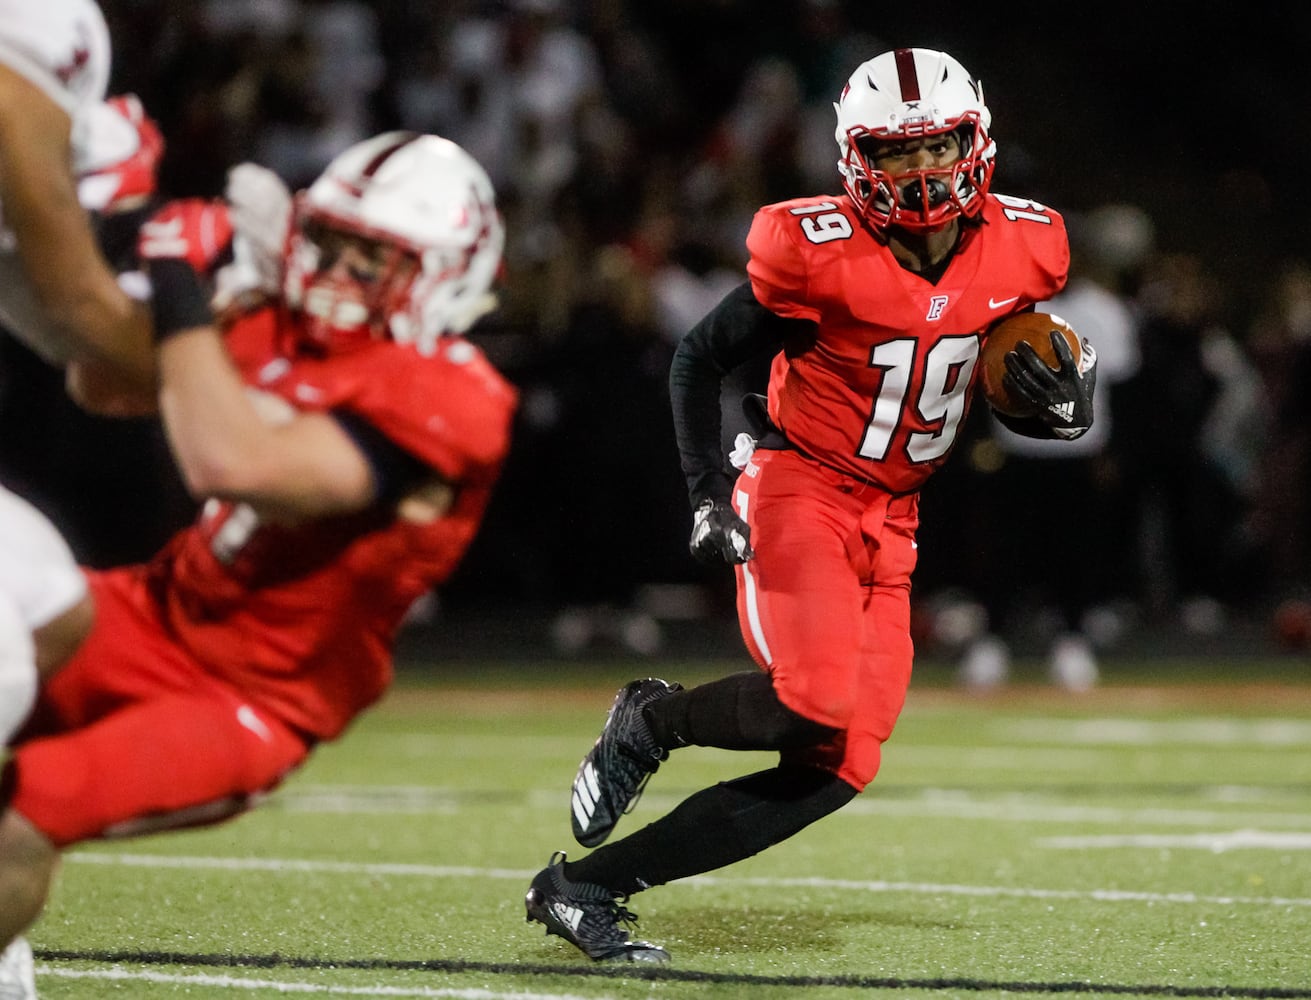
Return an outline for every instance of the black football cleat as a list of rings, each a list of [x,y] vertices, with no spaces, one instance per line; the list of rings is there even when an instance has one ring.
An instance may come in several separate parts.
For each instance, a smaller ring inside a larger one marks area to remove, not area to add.
[[[582,846],[595,847],[606,840],[622,815],[632,809],[651,775],[668,756],[668,751],[657,744],[641,711],[653,702],[683,689],[680,685],[653,678],[631,681],[616,696],[601,734],[580,764],[572,785],[571,824],[574,837]]]
[[[594,961],[663,964],[669,963],[669,954],[659,946],[643,941],[631,940],[628,931],[620,927],[621,923],[635,928],[638,917],[622,905],[627,899],[597,884],[569,881],[563,874],[564,852],[555,852],[547,866],[534,878],[525,898],[528,923],[535,921],[545,925],[547,935],[554,934],[568,941]]]

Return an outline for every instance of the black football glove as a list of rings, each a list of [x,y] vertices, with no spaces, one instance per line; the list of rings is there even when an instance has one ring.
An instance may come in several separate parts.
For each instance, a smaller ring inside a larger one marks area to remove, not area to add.
[[[1041,359],[1031,345],[1022,342],[1004,357],[1006,371],[1002,383],[1012,392],[1031,402],[1037,409],[1036,419],[1051,428],[1056,436],[1068,439],[1079,437],[1091,426],[1093,419],[1093,393],[1096,376],[1096,353],[1088,341],[1083,339],[1080,361],[1076,362],[1072,351],[1064,336],[1054,330],[1049,334],[1061,368],[1053,370]]]
[[[693,527],[689,545],[690,551],[700,561],[709,563],[721,561],[731,564],[744,563],[755,556],[749,540],[750,529],[728,503],[707,498],[695,509]]]

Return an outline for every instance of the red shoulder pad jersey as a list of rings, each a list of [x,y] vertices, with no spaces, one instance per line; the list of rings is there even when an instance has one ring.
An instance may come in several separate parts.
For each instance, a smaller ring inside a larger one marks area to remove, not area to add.
[[[264,397],[264,409],[345,410],[357,415],[457,488],[454,506],[446,516],[424,522],[403,519],[394,503],[348,516],[323,518],[294,525],[262,522],[248,505],[210,500],[196,523],[175,536],[147,567],[149,586],[161,608],[166,628],[207,670],[230,681],[254,701],[300,731],[324,740],[337,736],[355,714],[380,697],[391,679],[391,647],[395,630],[414,600],[450,576],[475,534],[508,449],[517,394],[474,345],[458,337],[440,341],[432,357],[387,341],[344,355],[318,358],[286,353],[280,315],[270,308],[239,320],[227,334],[228,348],[252,391]]]
[[[899,266],[888,249],[862,226],[847,196],[800,199],[767,206],[757,211],[748,238],[748,272],[756,299],[778,315],[814,321],[818,326],[813,340],[786,344],[773,361],[768,394],[770,416],[797,448],[818,461],[897,494],[915,491],[946,458],[972,398],[975,366],[985,330],[997,320],[1048,299],[1064,286],[1070,260],[1063,218],[1042,204],[1002,195],[987,196],[980,226],[962,226],[962,240],[944,275],[935,285]]]

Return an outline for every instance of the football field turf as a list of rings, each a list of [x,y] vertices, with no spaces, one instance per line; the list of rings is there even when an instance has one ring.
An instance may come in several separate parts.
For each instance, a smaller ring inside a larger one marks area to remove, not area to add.
[[[47,913],[32,931],[41,997],[239,1000],[292,996],[506,998],[778,998],[1074,996],[1311,997],[1311,662],[1209,666],[1191,682],[1187,666],[1156,682],[1130,666],[1093,693],[1073,695],[1034,685],[978,697],[918,678],[876,783],[850,806],[770,851],[728,869],[640,894],[628,903],[642,918],[636,935],[667,947],[673,964],[655,971],[595,964],[524,918],[523,893],[555,849],[584,854],[570,839],[567,790],[580,757],[596,736],[618,684],[650,673],[689,684],[742,666],[740,662],[408,670],[390,696],[337,743],[324,747],[260,809],[224,826],[84,847],[69,853]],[[705,784],[771,765],[772,756],[689,748],[672,755],[615,835],[633,831]]]

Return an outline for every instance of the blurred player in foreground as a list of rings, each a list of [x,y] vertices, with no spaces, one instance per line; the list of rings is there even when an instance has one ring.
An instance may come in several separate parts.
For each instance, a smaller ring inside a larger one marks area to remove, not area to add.
[[[163,148],[163,139],[134,96],[103,97],[109,73],[109,40],[98,7],[84,0],[58,0],[36,5],[0,0],[0,324],[53,364],[64,365],[78,357],[84,388],[112,387],[115,401],[135,409],[153,381],[154,361],[147,307],[126,293],[101,250],[95,228],[134,233],[155,189],[155,170]],[[0,745],[8,739],[23,716],[15,706],[30,705],[37,682],[35,656],[44,675],[58,666],[90,625],[94,611],[70,551],[51,524],[32,506],[0,488],[0,599],[18,609],[24,627],[13,651],[0,642],[0,685],[7,693],[6,710],[0,718]],[[144,289],[144,279],[138,274],[123,278],[123,284]],[[31,657],[21,653],[36,640]],[[85,401],[107,403],[108,395]]]
[[[181,531],[147,564],[86,574],[97,605],[97,625],[72,659],[44,686],[3,770],[4,811],[0,818],[0,946],[8,943],[40,914],[61,850],[80,842],[218,821],[236,815],[302,763],[315,744],[335,737],[389,685],[393,634],[414,600],[448,578],[476,533],[508,446],[516,393],[462,333],[495,304],[490,290],[500,264],[503,230],[489,179],[463,149],[438,137],[390,132],[349,148],[296,200],[287,237],[274,299],[215,324],[203,278],[228,247],[228,215],[222,203],[189,201],[169,203],[143,228],[140,247],[153,287],[153,326],[158,344],[161,416],[184,480],[205,506],[196,524]]]
[[[917,490],[947,457],[970,402],[982,340],[992,323],[1050,298],[1065,283],[1069,254],[1063,220],[1043,204],[989,193],[995,149],[981,87],[952,56],[924,49],[897,49],[858,66],[836,104],[843,196],[812,197],[766,206],[757,213],[747,240],[749,280],[731,293],[681,341],[670,373],[675,425],[694,514],[691,550],[699,557],[736,565],[741,633],[759,668],[688,689],[656,679],[633,681],[618,693],[601,736],[580,767],[572,788],[572,832],[585,847],[603,843],[669,751],[691,745],[780,752],[778,766],[700,791],[648,826],[573,863],[558,853],[533,881],[526,898],[528,916],[598,960],[667,962],[665,949],[629,937],[628,895],[751,857],[846,804],[873,779],[905,697],[911,673],[910,579],[916,560]],[[1092,424],[1093,353],[1085,349],[1083,371],[1062,340],[1059,372],[1045,366],[1030,349],[1008,355],[1008,372],[1042,415],[1011,423],[1028,435],[1076,437]],[[748,397],[758,432],[753,454],[736,454],[737,480],[726,472],[720,444],[720,382],[727,373],[764,350],[775,353],[766,400]]]
[[[147,308],[122,288],[100,249],[88,209],[108,217],[129,211],[154,191],[154,169],[163,146],[157,131],[134,98],[104,99],[110,71],[110,40],[100,9],[90,0],[0,0],[0,323],[54,365],[81,358],[81,382],[73,388],[80,402],[96,408],[113,404],[135,410],[151,393],[155,369]],[[31,706],[40,678],[49,676],[75,650],[94,620],[93,600],[69,550],[54,527],[34,507],[0,487],[0,745],[7,743]],[[21,940],[6,948],[11,935],[0,931],[0,997],[34,997],[30,951]],[[0,899],[9,899],[9,883],[0,875]],[[9,787],[0,782],[0,805]]]

